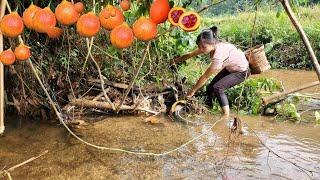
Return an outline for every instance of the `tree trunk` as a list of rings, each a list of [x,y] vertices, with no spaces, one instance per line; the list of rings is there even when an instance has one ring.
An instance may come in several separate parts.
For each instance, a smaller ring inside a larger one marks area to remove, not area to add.
[[[0,63],[0,135],[4,133],[5,128],[4,123],[4,104],[5,106],[4,97],[4,67],[2,63]],[[1,0],[0,18],[1,20],[3,16],[4,16],[6,4],[7,0]],[[3,50],[3,35],[4,34],[0,33],[0,52],[4,51]]]
[[[282,4],[291,21],[298,32],[303,41],[304,44],[307,49],[309,55],[312,61],[313,65],[314,68],[318,76],[319,82],[320,80],[320,66],[316,56],[313,50],[308,38],[305,33],[302,27],[295,16],[291,8],[290,4],[288,0],[279,0]]]

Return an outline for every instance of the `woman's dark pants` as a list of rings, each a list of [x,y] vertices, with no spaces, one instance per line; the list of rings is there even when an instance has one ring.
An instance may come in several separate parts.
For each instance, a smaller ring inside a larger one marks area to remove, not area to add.
[[[224,91],[229,88],[241,83],[242,82],[246,79],[246,75],[249,76],[250,74],[250,70],[246,71],[230,73],[227,69],[224,68],[215,76],[211,82],[207,87],[206,91],[207,95],[208,98],[206,103],[211,107],[213,106],[212,102],[214,98],[215,97],[216,97],[221,107],[229,105],[227,97]]]

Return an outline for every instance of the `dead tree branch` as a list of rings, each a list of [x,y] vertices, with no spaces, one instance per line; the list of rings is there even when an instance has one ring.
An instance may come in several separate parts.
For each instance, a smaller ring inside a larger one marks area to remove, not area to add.
[[[128,95],[130,91],[133,86],[136,79],[142,67],[142,65],[143,65],[147,55],[148,50],[149,52],[149,46],[150,48],[151,41],[149,41],[145,50],[144,53],[143,57],[140,63],[138,68],[135,73],[132,80],[131,81],[128,88],[127,88],[125,93],[120,104],[117,108],[116,112],[118,113],[120,109]]]

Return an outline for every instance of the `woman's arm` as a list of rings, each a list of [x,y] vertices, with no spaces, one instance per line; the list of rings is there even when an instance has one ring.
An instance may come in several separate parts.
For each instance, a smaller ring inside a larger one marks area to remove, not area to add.
[[[212,63],[209,68],[206,71],[199,79],[195,85],[193,87],[187,94],[187,97],[192,97],[196,91],[198,91],[206,82],[210,77],[213,73],[214,74],[217,70],[213,65]]]
[[[202,52],[200,49],[198,49],[194,50],[194,51],[187,54],[181,56],[174,59],[170,62],[171,65],[174,64],[181,62],[193,57],[198,55],[203,53]]]

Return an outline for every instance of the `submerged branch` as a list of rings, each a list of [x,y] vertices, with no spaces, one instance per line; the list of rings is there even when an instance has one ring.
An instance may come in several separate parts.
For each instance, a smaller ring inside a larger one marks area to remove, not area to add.
[[[11,171],[15,170],[15,169],[31,162],[35,160],[48,153],[48,150],[47,150],[43,152],[39,155],[31,158],[25,161],[10,168],[6,170],[0,171],[0,176],[4,176],[2,175],[7,174],[9,178],[10,176],[11,178],[10,173]]]

